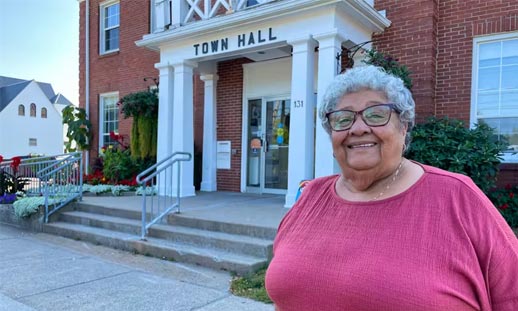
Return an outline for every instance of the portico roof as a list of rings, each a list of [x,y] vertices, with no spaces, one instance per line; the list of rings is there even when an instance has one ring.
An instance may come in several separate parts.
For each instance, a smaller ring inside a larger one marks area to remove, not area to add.
[[[142,46],[157,50],[166,49],[176,49],[172,46],[181,47],[183,42],[196,40],[201,41],[211,37],[233,32],[248,27],[253,27],[254,24],[261,25],[267,24],[272,25],[286,24],[305,16],[310,16],[315,12],[322,12],[326,11],[344,17],[327,21],[330,29],[348,28],[343,22],[354,25],[353,30],[361,29],[370,33],[382,32],[391,22],[364,0],[280,0],[266,3],[228,14],[220,15],[182,25],[178,25],[170,29],[145,35],[142,40],[136,42],[137,46]],[[299,31],[301,32],[319,25],[308,25]],[[349,26],[347,35],[351,35]]]

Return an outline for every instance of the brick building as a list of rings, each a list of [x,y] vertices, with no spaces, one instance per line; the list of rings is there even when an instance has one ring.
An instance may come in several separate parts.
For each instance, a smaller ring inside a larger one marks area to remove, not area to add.
[[[175,151],[203,151],[201,191],[218,190],[286,194],[286,206],[292,206],[300,180],[330,174],[338,170],[327,135],[314,120],[314,112],[328,83],[343,68],[339,57],[356,46],[373,47],[397,58],[411,70],[418,122],[432,115],[458,118],[472,124],[482,119],[497,129],[497,133],[510,139],[509,152],[505,152],[498,183],[518,183],[518,155],[511,152],[518,149],[518,2],[511,0],[484,1],[438,0],[217,0],[206,8],[198,1],[192,6],[185,0],[116,1],[83,0],[80,5],[80,104],[87,108],[96,131],[90,159],[96,158],[99,147],[110,142],[108,132],[115,129],[125,137],[129,136],[131,120],[123,120],[117,112],[118,98],[153,85],[153,78],[160,81],[160,101],[158,147],[159,159]],[[184,165],[179,186],[183,196],[194,195],[193,162]]]

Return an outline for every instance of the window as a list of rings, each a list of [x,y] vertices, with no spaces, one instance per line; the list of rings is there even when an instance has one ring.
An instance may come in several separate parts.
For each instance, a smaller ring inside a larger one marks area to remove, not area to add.
[[[100,54],[103,54],[116,51],[119,49],[119,37],[120,15],[120,2],[109,1],[101,4],[100,7]]]
[[[41,118],[47,118],[47,110],[46,108],[42,108],[41,111]]]
[[[30,116],[32,117],[36,117],[36,105],[33,103],[31,103],[30,106]]]
[[[502,156],[505,162],[518,162],[518,33],[476,38],[474,44],[471,120],[473,124],[483,122],[494,128],[496,137],[506,143],[508,147]]]
[[[29,146],[37,146],[37,139],[35,138],[29,138]]]
[[[110,132],[118,132],[119,115],[117,103],[119,99],[118,98],[118,93],[117,92],[113,93],[100,94],[100,117],[100,127],[99,131],[100,135],[99,144],[99,150],[104,146],[114,145],[116,142],[110,138]]]
[[[23,105],[19,105],[18,110],[18,115],[21,116],[25,116],[25,106]]]

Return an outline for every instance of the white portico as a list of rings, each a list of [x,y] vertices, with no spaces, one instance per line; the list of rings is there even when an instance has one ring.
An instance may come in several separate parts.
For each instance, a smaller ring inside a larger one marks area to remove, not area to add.
[[[203,157],[201,191],[214,191],[218,190],[218,172],[225,170],[235,171],[240,186],[236,191],[279,193],[286,194],[286,207],[293,205],[300,181],[334,173],[336,169],[329,137],[319,125],[315,126],[317,107],[327,86],[339,71],[341,49],[371,40],[372,34],[383,31],[391,23],[372,7],[372,1],[354,0],[314,0],[238,1],[222,0],[212,1],[186,0],[162,1],[156,0],[154,4],[154,31],[136,43],[160,51],[160,62],[156,66],[160,73],[159,109],[158,160],[176,151],[193,152],[194,139],[193,104],[193,73],[198,72],[204,84]],[[224,88],[218,89],[218,83],[228,77],[219,76],[217,63],[238,58],[247,58],[247,63],[235,71],[243,72],[239,87],[243,91],[237,95]],[[182,165],[179,188],[182,196],[194,195],[192,161]],[[239,97],[240,107],[231,106],[239,112],[239,119],[217,114],[218,108]],[[225,126],[239,123],[241,132],[238,140]],[[240,157],[240,162],[230,162],[231,157]]]

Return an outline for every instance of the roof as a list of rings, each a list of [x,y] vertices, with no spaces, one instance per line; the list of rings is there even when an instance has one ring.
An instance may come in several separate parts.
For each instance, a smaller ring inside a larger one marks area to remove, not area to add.
[[[51,99],[50,100],[52,104],[56,105],[69,106],[73,105],[65,96],[60,93],[59,93],[56,95]]]
[[[16,82],[13,84],[0,87],[0,112],[25,88],[25,87],[32,81],[22,80],[22,82]]]
[[[35,80],[27,80],[3,76],[0,76],[0,112],[27,86],[30,82]],[[42,91],[52,104],[56,104],[68,106],[72,104],[68,99],[61,94],[56,94],[53,89],[50,83],[37,82]]]

